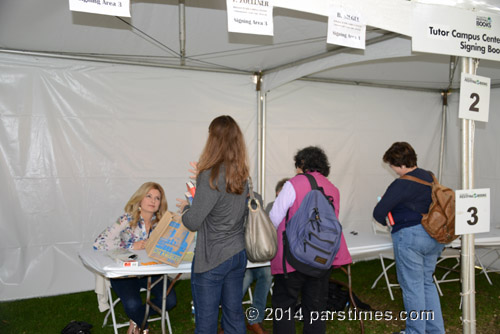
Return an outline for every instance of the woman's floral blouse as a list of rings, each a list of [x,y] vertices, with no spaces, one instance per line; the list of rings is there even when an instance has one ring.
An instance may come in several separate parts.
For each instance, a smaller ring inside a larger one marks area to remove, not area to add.
[[[119,248],[123,248],[130,249],[136,241],[147,240],[149,236],[146,232],[145,225],[143,218],[141,217],[135,228],[131,228],[130,223],[133,218],[130,214],[126,213],[124,215],[120,216],[114,224],[106,229],[97,237],[93,246],[97,250],[107,250]],[[151,220],[155,221],[155,215]]]

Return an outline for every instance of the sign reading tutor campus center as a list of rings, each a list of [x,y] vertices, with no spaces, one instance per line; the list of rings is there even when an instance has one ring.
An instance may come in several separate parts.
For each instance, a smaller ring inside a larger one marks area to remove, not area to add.
[[[415,6],[413,14],[412,35],[412,50],[415,51],[434,53],[500,61],[500,16],[456,8],[440,6],[431,6],[419,4]]]

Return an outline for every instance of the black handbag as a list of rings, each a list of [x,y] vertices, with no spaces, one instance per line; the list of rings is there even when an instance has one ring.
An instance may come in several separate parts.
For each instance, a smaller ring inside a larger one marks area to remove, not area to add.
[[[66,325],[64,329],[61,332],[61,334],[91,334],[91,331],[90,331],[93,326],[90,324],[86,322],[82,321],[71,321],[70,323]]]

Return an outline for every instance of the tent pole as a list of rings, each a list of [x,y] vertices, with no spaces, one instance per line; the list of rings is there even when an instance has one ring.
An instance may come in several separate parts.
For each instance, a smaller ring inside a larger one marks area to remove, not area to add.
[[[474,269],[475,259],[474,234],[464,234],[461,239],[461,275],[463,306],[462,310],[463,328],[463,334],[476,334],[476,329],[475,291],[475,274]],[[474,189],[474,149],[474,120],[462,119],[462,189]],[[477,68],[478,60],[468,57],[462,59],[462,73],[475,74]]]
[[[185,65],[185,47],[186,43],[185,24],[185,0],[179,0],[179,28],[180,50],[180,65]]]
[[[439,156],[438,177],[438,181],[441,182],[442,178],[443,161],[444,151],[445,136],[446,126],[446,120],[448,104],[448,98],[449,92],[447,91],[443,91],[442,93],[441,91],[442,99],[442,115],[441,136],[441,142]]]
[[[257,82],[256,84],[257,94],[258,125],[258,190],[262,197],[263,201],[265,201],[265,159],[266,137],[266,94],[262,92],[260,88],[262,81],[262,73],[255,73]]]

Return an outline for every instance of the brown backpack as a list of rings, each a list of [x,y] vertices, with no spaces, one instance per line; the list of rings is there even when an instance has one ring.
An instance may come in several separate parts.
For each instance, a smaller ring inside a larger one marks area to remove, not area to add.
[[[422,214],[422,225],[429,234],[432,237],[440,243],[447,244],[459,237],[455,233],[455,192],[451,189],[440,184],[432,172],[433,182],[430,183],[416,177],[408,175],[404,175],[399,178],[409,180],[429,186],[432,188],[432,201],[427,214]]]

